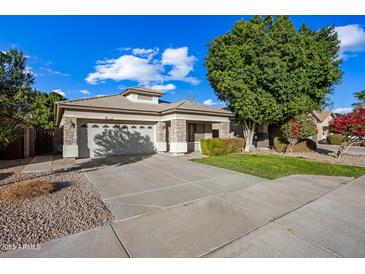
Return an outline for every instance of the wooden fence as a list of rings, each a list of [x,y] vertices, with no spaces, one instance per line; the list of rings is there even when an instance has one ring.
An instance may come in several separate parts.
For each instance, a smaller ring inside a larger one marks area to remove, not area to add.
[[[34,155],[51,154],[57,154],[62,152],[63,136],[63,128],[47,129],[37,129],[29,128],[27,129],[23,129],[21,133],[17,139],[12,143],[7,146],[4,150],[0,150],[0,160],[21,159],[28,157],[33,157]]]
[[[61,128],[56,128],[52,129],[37,129],[36,131],[35,142],[35,151],[36,155],[49,154],[57,154],[62,152],[63,136],[63,129]]]

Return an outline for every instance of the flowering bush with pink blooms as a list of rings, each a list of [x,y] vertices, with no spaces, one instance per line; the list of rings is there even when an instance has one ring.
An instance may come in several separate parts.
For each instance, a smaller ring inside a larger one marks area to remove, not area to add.
[[[347,148],[353,144],[360,142],[365,139],[365,107],[358,107],[352,112],[337,118],[333,119],[330,124],[330,131],[333,133],[340,134],[346,137],[341,144],[337,153],[337,157],[341,156],[343,152],[345,152]]]

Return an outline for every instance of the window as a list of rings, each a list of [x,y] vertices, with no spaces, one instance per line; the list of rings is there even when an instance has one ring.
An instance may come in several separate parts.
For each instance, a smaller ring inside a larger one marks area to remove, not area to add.
[[[82,126],[81,124],[81,128],[87,128],[87,124],[83,124]]]
[[[148,126],[148,129],[152,129],[152,126]]]
[[[145,129],[145,127],[143,126],[138,127],[141,129]]]
[[[109,128],[109,126],[108,125],[104,125],[103,128]]]
[[[131,128],[134,129],[138,128],[137,127],[133,125]]]
[[[121,127],[123,128],[121,129],[127,129],[129,128],[125,125]]]
[[[219,130],[215,129],[213,129],[212,132],[212,138],[219,138]]]
[[[117,129],[118,128],[119,130],[120,126],[119,125],[115,125],[112,127]]]
[[[95,124],[91,127],[94,128],[99,128],[99,126]]]

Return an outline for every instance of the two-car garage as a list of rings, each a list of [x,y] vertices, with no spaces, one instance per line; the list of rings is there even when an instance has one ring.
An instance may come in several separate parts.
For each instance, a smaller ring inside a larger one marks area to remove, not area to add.
[[[128,123],[104,122],[88,120],[83,121],[81,120],[78,124],[78,144],[79,158],[98,157],[112,155],[137,154],[155,153],[155,128],[154,124],[142,123]]]

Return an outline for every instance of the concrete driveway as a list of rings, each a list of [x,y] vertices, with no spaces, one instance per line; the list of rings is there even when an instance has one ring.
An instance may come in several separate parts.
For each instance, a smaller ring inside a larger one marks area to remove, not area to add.
[[[44,244],[40,251],[25,251],[9,254],[6,256],[28,257],[365,257],[365,251],[365,188],[365,178],[356,179],[343,177],[311,176],[295,175],[272,181],[244,174],[187,161],[185,157],[175,157],[168,155],[155,155],[141,158],[115,157],[104,159],[97,165],[93,164],[85,168],[85,174],[100,193],[103,199],[115,217],[115,221],[109,225]]]

